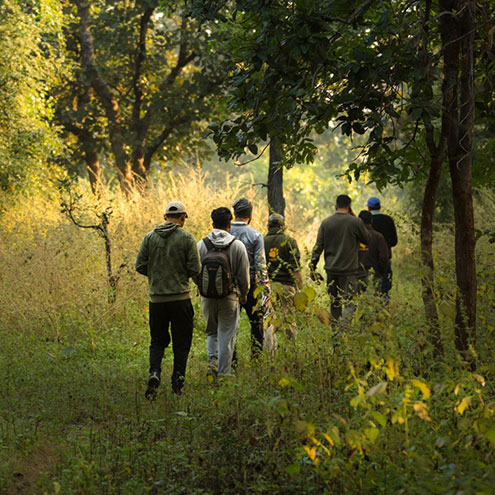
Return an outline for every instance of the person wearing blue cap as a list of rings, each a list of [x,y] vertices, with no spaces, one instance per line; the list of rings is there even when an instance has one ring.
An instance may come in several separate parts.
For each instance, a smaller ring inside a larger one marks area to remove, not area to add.
[[[387,270],[380,283],[379,289],[381,294],[388,300],[389,298],[389,292],[392,287],[392,268],[391,270],[392,247],[396,246],[398,241],[396,228],[393,218],[385,214],[381,210],[381,200],[377,197],[369,197],[367,204],[368,209],[373,216],[373,229],[382,234],[386,241],[387,241],[388,249],[389,262]]]

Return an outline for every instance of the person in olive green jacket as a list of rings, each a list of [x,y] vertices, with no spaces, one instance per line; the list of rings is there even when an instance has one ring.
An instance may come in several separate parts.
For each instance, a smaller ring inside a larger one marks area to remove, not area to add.
[[[181,202],[173,201],[167,205],[163,225],[158,226],[144,237],[136,261],[136,269],[139,273],[148,277],[149,293],[149,321],[151,338],[150,351],[150,372],[146,397],[153,400],[160,382],[161,364],[165,349],[172,339],[174,359],[172,378],[172,391],[177,394],[181,393],[185,377],[187,361],[192,341],[194,313],[190,298],[189,279],[197,277],[200,272],[200,260],[196,241],[192,235],[183,229],[187,214],[185,207]]]
[[[285,234],[285,219],[282,215],[274,213],[269,216],[268,223],[268,233],[264,237],[264,247],[266,255],[269,280],[281,284],[280,291],[272,291],[273,305],[275,310],[280,312],[287,336],[292,339],[296,337],[297,329],[294,319],[295,314],[293,298],[297,291],[302,289],[303,285],[300,267],[300,254],[296,239]],[[275,334],[277,328],[270,324],[264,333],[264,344],[272,353],[278,344]]]
[[[313,281],[317,276],[316,267],[322,252],[324,252],[325,266],[327,277],[328,291],[331,297],[331,313],[333,326],[342,315],[342,309],[343,301],[348,300],[356,293],[357,283],[359,243],[368,244],[369,240],[369,234],[362,220],[354,216],[351,209],[351,198],[346,195],[339,195],[336,200],[335,213],[322,221],[318,233],[316,243],[313,249],[310,265],[310,271]],[[344,315],[344,320],[348,319],[355,307],[348,301]]]

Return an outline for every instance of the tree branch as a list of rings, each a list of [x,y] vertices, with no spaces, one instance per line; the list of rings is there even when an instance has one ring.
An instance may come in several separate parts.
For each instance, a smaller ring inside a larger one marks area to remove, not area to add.
[[[132,82],[131,84],[133,89],[135,99],[132,111],[132,121],[135,127],[139,129],[141,122],[140,116],[141,112],[141,106],[143,98],[143,91],[140,82],[142,66],[146,56],[146,39],[150,18],[154,11],[154,7],[150,8],[147,8],[142,15],[140,20],[140,24],[138,44],[134,64],[134,70]]]

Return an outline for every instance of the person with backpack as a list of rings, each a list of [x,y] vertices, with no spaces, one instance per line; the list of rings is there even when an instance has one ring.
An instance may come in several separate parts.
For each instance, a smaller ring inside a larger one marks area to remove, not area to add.
[[[264,325],[263,312],[257,308],[258,302],[254,294],[256,288],[260,285],[268,285],[268,280],[266,270],[266,263],[264,247],[264,242],[262,234],[249,225],[252,219],[253,204],[246,198],[242,197],[234,202],[233,207],[235,218],[231,228],[231,234],[242,242],[245,246],[248,254],[250,266],[250,288],[246,302],[242,304],[250,321],[251,331],[252,354],[255,358],[263,348],[264,332]]]
[[[150,357],[150,373],[145,397],[151,400],[155,398],[160,382],[161,364],[165,350],[172,340],[174,360],[172,378],[172,389],[174,393],[181,394],[186,372],[186,366],[192,341],[194,312],[190,298],[189,278],[197,278],[200,271],[200,261],[196,242],[193,236],[182,228],[188,216],[184,204],[178,201],[172,201],[166,206],[164,223],[145,235],[138,254],[135,267],[138,273],[147,276],[149,288],[149,321],[151,340],[149,349]]]
[[[240,304],[245,304],[250,285],[249,268],[249,258],[244,244],[229,233],[231,228],[232,214],[228,208],[221,207],[210,212],[214,230],[197,244],[201,261],[201,269],[197,281],[202,300],[202,307],[206,322],[206,342],[208,361],[207,374],[214,377],[229,375],[231,371],[233,353],[240,322]]]

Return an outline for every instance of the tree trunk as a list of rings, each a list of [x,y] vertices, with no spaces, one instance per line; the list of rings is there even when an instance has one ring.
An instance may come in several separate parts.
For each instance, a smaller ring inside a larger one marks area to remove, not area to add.
[[[476,322],[476,296],[477,286],[475,256],[475,232],[472,193],[472,165],[474,114],[474,2],[470,0],[461,0],[457,11],[462,12],[459,22],[459,29],[461,37],[461,57],[460,96],[458,138],[456,152],[449,161],[450,173],[452,180],[455,223],[455,244],[456,272],[458,291],[456,302],[457,311],[456,318],[456,347],[466,355],[470,342],[474,347]],[[473,359],[468,355],[469,360]]]
[[[88,174],[91,187],[93,194],[98,195],[101,184],[101,169],[97,150],[93,148],[93,149],[85,151],[84,156],[85,161],[87,166]]]
[[[126,149],[122,121],[118,101],[113,95],[110,89],[97,71],[94,52],[94,44],[90,26],[90,20],[89,3],[78,0],[73,0],[77,7],[79,18],[80,41],[82,64],[84,71],[96,93],[104,109],[109,125],[110,142],[115,159],[116,166],[118,171],[119,180],[122,190],[127,193],[131,191],[133,184],[133,179],[130,161]]]
[[[423,289],[422,294],[426,317],[428,323],[430,327],[431,339],[435,350],[435,354],[441,354],[443,350],[440,333],[438,314],[435,302],[433,287],[434,287],[433,235],[433,224],[436,195],[441,172],[442,160],[443,154],[439,156],[433,156],[431,160],[429,174],[425,189],[423,200],[420,233],[420,237],[421,251],[423,264],[427,270],[422,280],[422,285]]]
[[[283,194],[283,167],[281,157],[281,147],[277,140],[273,139],[270,145],[268,178],[267,188],[268,188],[267,196],[270,213],[276,213],[284,215],[285,209],[285,200]]]
[[[448,159],[452,185],[455,225],[455,256],[457,291],[456,298],[455,343],[456,347],[466,359],[472,362],[472,357],[468,352],[471,337],[474,345],[476,316],[476,281],[474,220],[472,196],[472,139],[474,123],[474,8],[472,0],[440,0],[440,27],[445,68],[445,76],[443,88],[444,96],[444,111],[449,121],[447,136]],[[456,12],[460,12],[460,17],[456,17]],[[462,74],[459,80],[459,70]]]

